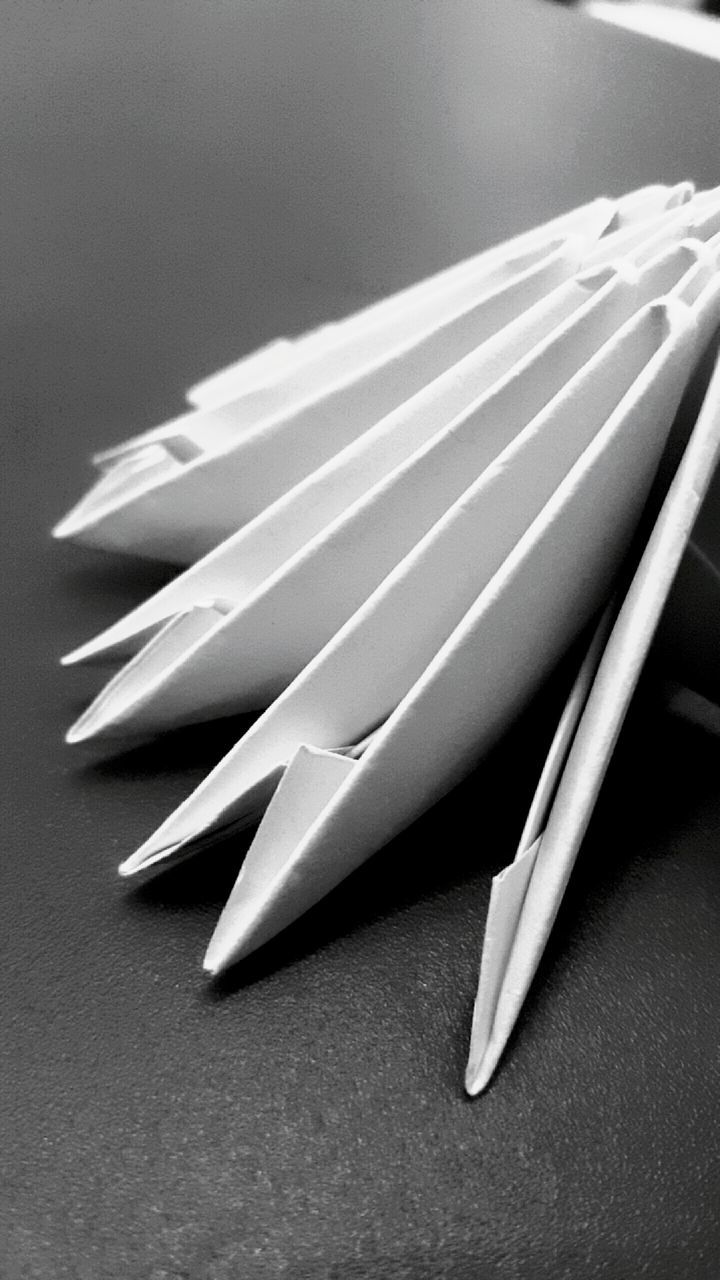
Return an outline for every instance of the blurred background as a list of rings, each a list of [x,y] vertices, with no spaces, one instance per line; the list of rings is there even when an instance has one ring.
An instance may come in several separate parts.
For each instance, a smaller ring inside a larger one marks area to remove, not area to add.
[[[154,0],[14,0],[5,8],[0,56],[4,107],[0,121],[6,197],[5,239],[13,344],[22,344],[29,367],[35,366],[39,340],[53,359],[52,333],[74,334],[88,358],[54,370],[55,406],[65,383],[71,400],[87,396],[113,439],[137,413],[163,418],[179,388],[276,333],[279,314],[288,333],[392,289],[600,192],[689,177],[710,186],[719,179],[707,133],[717,118],[717,64],[589,18],[581,8],[534,0],[495,5],[472,0],[304,0]],[[618,2],[603,6],[620,17],[651,7]],[[146,384],[141,398],[132,395],[133,378]],[[694,13],[709,31],[720,22]],[[667,19],[681,11],[660,6]]]

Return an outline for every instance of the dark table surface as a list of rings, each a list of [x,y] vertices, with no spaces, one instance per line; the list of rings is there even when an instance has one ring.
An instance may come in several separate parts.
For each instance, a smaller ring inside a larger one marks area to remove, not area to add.
[[[116,879],[115,867],[214,764],[239,732],[231,722],[115,753],[66,749],[61,733],[99,682],[98,670],[60,672],[57,657],[111,621],[163,580],[163,569],[51,544],[46,531],[88,484],[87,453],[181,410],[184,386],[274,334],[312,325],[587,198],[657,180],[720,183],[720,67],[530,0],[28,0],[5,4],[0,45],[4,190],[2,543],[3,664],[2,1029],[0,1040],[0,1276],[5,1280],[306,1280],[690,1277],[716,1280],[720,1255],[717,1026],[720,1019],[720,739],[712,716],[671,714],[648,687],[629,720],[537,982],[494,1086],[474,1103],[463,1097],[462,1074],[490,876],[511,854],[548,726],[541,705],[467,784],[300,923],[218,987],[205,982],[198,963],[242,851],[236,844],[138,890]]]

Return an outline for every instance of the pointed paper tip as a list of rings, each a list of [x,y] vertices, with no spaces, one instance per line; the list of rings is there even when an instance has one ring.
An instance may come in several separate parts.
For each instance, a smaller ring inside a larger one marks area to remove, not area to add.
[[[81,531],[84,526],[85,522],[82,518],[77,516],[74,511],[72,511],[53,526],[50,532],[52,537],[57,540],[63,540],[71,538]]]
[[[242,957],[242,952],[226,939],[217,937],[213,934],[203,959],[203,970],[211,976],[217,976],[228,969],[234,962]]]
[[[157,863],[167,859],[187,841],[179,840],[158,846],[156,846],[152,837],[118,866],[118,872],[121,877],[126,878],[150,868]]]
[[[59,660],[60,666],[71,666],[83,661],[86,653],[87,645],[82,645],[66,654],[62,655]]]
[[[481,1062],[480,1068],[467,1071],[465,1077],[465,1090],[469,1097],[475,1097],[485,1090],[490,1080],[493,1071],[485,1068]]]
[[[250,919],[238,926],[237,919],[232,919],[232,927],[228,927],[230,922],[222,914],[209,943],[203,961],[203,970],[213,976],[217,976],[248,955],[260,945],[261,939],[256,936],[257,913],[253,913]]]
[[[65,743],[69,745],[75,745],[91,738],[96,731],[93,725],[89,721],[88,713],[83,713],[78,719],[67,731],[65,735]]]
[[[106,707],[101,695],[92,702],[67,731],[65,740],[68,745],[72,745],[105,735],[117,722],[117,718],[113,711],[112,703]]]
[[[91,639],[64,655],[60,659],[60,665],[65,666],[72,666],[92,659],[104,653],[109,646],[102,641],[102,636]]]
[[[485,1046],[481,1053],[477,1055],[471,1050],[471,1054],[465,1074],[465,1090],[470,1097],[476,1097],[486,1089],[493,1077],[504,1046],[494,1047],[491,1040]]]

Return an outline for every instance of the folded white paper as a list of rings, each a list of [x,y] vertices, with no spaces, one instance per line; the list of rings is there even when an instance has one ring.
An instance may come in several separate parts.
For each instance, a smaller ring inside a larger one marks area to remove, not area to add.
[[[197,412],[175,421],[175,434],[122,455],[80,504],[55,530],[56,536],[71,536],[94,545],[132,546],[146,554],[186,562],[207,551],[356,436],[509,321],[576,269],[587,242],[576,239],[531,251],[493,266],[480,277],[461,278],[439,298],[436,292],[410,314],[402,314],[389,331],[386,325],[358,336],[329,360],[325,355],[272,386],[251,391],[230,406]],[[180,529],[173,529],[175,510],[184,512]]]
[[[333,348],[370,321],[378,322],[414,306],[431,292],[462,276],[486,268],[496,260],[526,251],[560,236],[581,235],[590,240],[597,235],[619,231],[689,202],[694,194],[693,183],[684,182],[672,187],[655,185],[644,188],[616,200],[601,198],[521,234],[512,239],[443,270],[392,295],[374,302],[342,321],[323,326],[293,340],[279,339],[197,384],[188,391],[188,401],[199,408],[212,408],[232,400],[249,387],[269,383],[320,353],[331,356]]]
[[[631,431],[625,433],[627,407],[611,417],[461,621],[378,732],[370,746],[329,803],[324,803],[269,878],[264,879],[252,845],[209,948],[206,964],[214,973],[261,944],[319,897],[462,778],[505,727],[605,595],[632,528],[638,493],[647,493],[669,421],[661,413],[672,400],[670,363],[664,364],[668,379],[661,398],[648,391],[653,379],[645,378],[646,400],[637,387],[631,399],[636,412]],[[680,365],[691,347],[681,320],[670,321],[669,345]],[[276,822],[283,794],[278,790],[271,804]]]
[[[266,386],[250,385],[236,400],[185,415],[98,457],[103,472],[95,487],[54,530],[56,536],[186,563],[217,544],[337,450],[462,355],[462,333],[470,350],[472,317],[464,314],[489,293],[497,292],[534,259],[547,257],[550,241],[537,231],[506,248],[489,252],[398,300],[389,300],[334,328],[341,335],[336,339],[310,339],[311,354]],[[655,197],[660,207],[673,206],[664,216],[674,226],[679,215],[675,205],[690,193],[686,183],[677,189],[629,201],[621,226],[645,217]],[[608,207],[604,203],[562,220],[565,226],[579,225],[592,240],[608,226]],[[656,236],[657,217],[646,220]],[[537,297],[542,291],[543,279],[536,279]],[[505,321],[496,313],[496,326]]]
[[[193,795],[125,865],[125,873],[184,854],[199,834],[231,824],[246,808],[246,795],[305,743],[326,750],[357,739],[381,725],[352,774],[287,859],[280,882],[266,885],[267,895],[251,909],[262,923],[239,932],[232,923],[236,905],[245,892],[240,881],[221,922],[225,964],[278,930],[288,911],[287,894],[295,891],[295,916],[451,787],[475,763],[602,601],[653,475],[669,423],[696,350],[697,326],[689,309],[675,302],[652,306],[633,321],[647,352],[645,367],[551,497],[453,630],[453,616],[429,606],[417,566],[428,553],[442,566],[443,555],[458,545],[462,503],[442,522],[456,537],[428,536],[275,703]],[[695,313],[704,326],[713,307],[706,305]],[[464,603],[461,591],[454,597],[460,614]],[[448,589],[447,572],[437,582]],[[254,866],[252,849],[245,866]],[[219,964],[215,943],[213,968]]]
[[[634,281],[633,269],[624,262],[620,268],[608,267],[565,281],[385,417],[221,544],[125,618],[65,659],[69,663],[131,646],[133,639],[170,617],[193,606],[217,599],[238,603],[256,589],[291,556],[440,428],[506,373],[557,325],[572,315],[594,293],[618,273]]]
[[[677,464],[677,439],[665,449],[677,406],[697,361],[720,322],[720,193],[650,187],[616,201],[600,200],[317,331],[274,343],[192,389],[196,410],[97,456],[100,480],[57,530],[59,536],[197,563],[65,661],[135,652],[68,734],[69,741],[128,732],[153,732],[194,720],[271,705],[204,781],[120,869],[125,876],[174,863],[265,814],[208,948],[204,966],[215,974],[277,934],[468,774],[589,625],[594,632],[543,768],[514,862],[493,882],[465,1084],[476,1094],[491,1078],[537,967],[642,664],[683,554],[678,589],[720,604],[720,575],[688,538],[720,450],[720,376],[718,372],[648,539],[646,498]],[[711,653],[705,630],[698,645],[687,632],[685,649]]]
[[[472,1029],[466,1086],[471,1094],[479,1093],[489,1082],[516,1021],[550,933],[630,701],[705,494],[720,456],[720,366],[718,362],[702,411],[622,606],[593,680],[545,827],[531,848],[521,842],[514,864],[494,878]]]
[[[635,332],[621,329],[596,361],[593,357],[643,302],[667,291],[692,300],[715,271],[717,256],[689,243],[666,252],[638,275],[612,275],[604,285],[589,290],[576,312],[538,344],[486,393],[477,397],[478,383],[464,386],[469,406],[459,414],[439,415],[440,402],[435,399],[435,426],[451,420],[420,447],[235,605],[199,604],[174,619],[106,688],[68,734],[70,742],[96,734],[154,730],[191,720],[268,705],[464,491],[472,474],[479,475],[546,404],[547,435],[531,465],[538,469],[548,497],[570,464],[561,449],[552,453],[566,429],[572,448],[581,449],[585,431],[600,428],[610,398],[620,395],[626,364],[636,378],[647,356]],[[514,529],[516,538],[530,516],[512,491],[502,500],[511,509],[485,514],[479,537],[496,522]],[[572,417],[580,412],[570,401],[585,386],[581,428]],[[450,387],[452,410],[460,404],[458,376]],[[501,459],[515,485],[512,458]],[[432,602],[436,588],[431,578],[424,586]],[[225,597],[234,589],[228,580]]]
[[[243,603],[288,560],[424,442],[494,384],[563,321],[568,319],[618,273],[626,285],[636,285],[636,306],[673,288],[681,277],[686,291],[692,287],[691,268],[697,263],[695,275],[698,287],[714,271],[718,253],[701,250],[699,243],[688,241],[662,252],[637,278],[630,262],[582,274],[562,284],[353,442],[232,536],[131,613],[64,659],[68,664],[108,653],[133,652],[142,636],[176,614],[219,601],[224,612]],[[630,287],[617,289],[618,323],[622,317],[620,308],[633,306]]]

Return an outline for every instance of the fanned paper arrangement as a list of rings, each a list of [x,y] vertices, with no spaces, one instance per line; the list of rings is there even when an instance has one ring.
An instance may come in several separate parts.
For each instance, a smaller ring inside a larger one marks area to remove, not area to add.
[[[69,732],[68,741],[160,730],[256,708],[263,714],[199,787],[119,869],[126,876],[212,853],[212,837],[262,819],[206,953],[205,968],[216,974],[276,935],[470,773],[580,636],[592,636],[548,756],[514,862],[493,880],[472,1031],[466,1089],[477,1094],[492,1076],[542,954],[635,685],[681,560],[702,577],[711,606],[720,596],[720,576],[688,539],[720,448],[720,377],[714,376],[699,418],[661,485],[671,426],[687,383],[720,322],[720,190],[699,193],[687,182],[595,201],[320,330],[274,343],[193,388],[184,415],[95,457],[99,478],[54,535],[187,565],[165,588],[64,660],[71,663],[102,656],[130,657]]]

